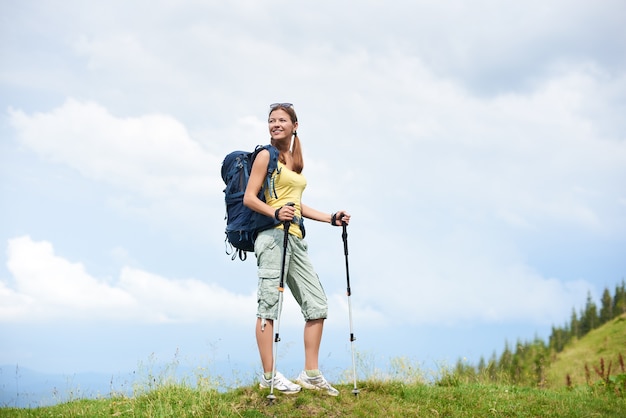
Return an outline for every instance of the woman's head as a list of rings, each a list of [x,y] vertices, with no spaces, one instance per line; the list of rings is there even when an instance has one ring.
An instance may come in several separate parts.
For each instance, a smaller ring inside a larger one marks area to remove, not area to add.
[[[286,112],[289,116],[291,120],[292,123],[297,124],[297,116],[294,109],[293,104],[289,103],[275,103],[270,105],[270,111],[269,115],[271,116],[272,113],[276,110],[282,110]]]
[[[268,118],[268,126],[272,145],[276,146],[281,151],[291,151],[293,162],[293,172],[301,173],[303,166],[303,160],[300,143],[299,139],[297,135],[298,121],[293,105],[290,103],[275,103],[270,106],[270,110]]]
[[[268,118],[268,127],[272,140],[279,143],[275,144],[279,148],[288,148],[291,144],[291,137],[296,134],[298,125],[297,118],[293,105],[286,103],[278,103],[270,105],[270,112]]]

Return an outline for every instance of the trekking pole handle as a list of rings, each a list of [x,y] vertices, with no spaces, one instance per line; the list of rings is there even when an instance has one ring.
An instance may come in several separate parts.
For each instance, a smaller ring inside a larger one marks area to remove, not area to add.
[[[348,256],[348,252],[347,237],[348,236],[347,229],[347,223],[344,221],[342,221],[342,227],[343,231],[342,232],[342,236],[344,247],[344,253],[347,257]]]
[[[284,228],[287,230],[289,229],[291,222],[292,221],[286,220],[288,221],[284,221],[283,224]],[[294,207],[295,205],[296,204],[292,202],[288,202],[285,206],[289,206]]]

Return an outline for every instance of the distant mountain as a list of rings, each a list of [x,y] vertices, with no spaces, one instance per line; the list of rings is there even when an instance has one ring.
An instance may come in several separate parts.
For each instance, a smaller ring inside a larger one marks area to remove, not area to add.
[[[251,384],[255,377],[254,367],[249,372],[241,371],[242,365],[226,361],[213,364],[208,368],[201,369],[177,364],[152,364],[145,370],[133,371],[113,374],[109,373],[86,373],[60,374],[44,373],[17,365],[0,365],[0,407],[15,407],[22,408],[48,406],[78,399],[92,399],[114,395],[132,396],[170,382],[184,383],[194,387],[198,382],[220,390]],[[291,371],[294,376],[298,368],[297,363],[290,364],[284,361],[283,365],[285,372]]]
[[[21,407],[29,407],[48,406],[80,398],[89,398],[108,397],[111,393],[124,394],[132,394],[132,384],[133,374],[129,373],[125,375],[114,375],[103,373],[51,374],[40,372],[14,365],[0,366],[0,406]]]

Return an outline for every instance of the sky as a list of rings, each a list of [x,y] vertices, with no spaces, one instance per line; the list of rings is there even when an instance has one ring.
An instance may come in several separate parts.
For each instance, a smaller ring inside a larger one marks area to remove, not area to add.
[[[254,335],[257,279],[254,258],[234,262],[225,253],[223,184],[219,172],[226,153],[270,142],[266,122],[270,102],[292,102],[298,115],[307,182],[304,204],[329,213],[345,208],[352,215],[348,237],[354,343],[350,344],[345,260],[340,228],[307,221],[308,251],[329,297],[330,310],[320,353],[321,369],[338,382],[351,367],[350,348],[357,351],[360,375],[384,370],[390,359],[407,358],[429,371],[462,360],[477,363],[510,343],[548,337],[552,326],[564,326],[590,295],[598,301],[604,288],[612,289],[626,277],[626,6],[621,0],[437,1],[201,1],[197,0],[79,1],[26,0],[18,2],[0,1],[0,361],[5,379],[17,368],[60,374],[133,372],[153,363],[176,364],[249,379],[261,370]],[[291,295],[286,291],[277,368],[294,377],[302,366],[302,317]],[[14,383],[1,385],[6,394],[15,394]]]

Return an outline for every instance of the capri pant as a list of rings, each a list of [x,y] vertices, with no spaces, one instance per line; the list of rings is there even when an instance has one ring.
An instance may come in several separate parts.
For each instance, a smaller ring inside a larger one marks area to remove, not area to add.
[[[308,246],[304,240],[289,233],[285,265],[285,283],[299,305],[305,321],[327,318],[328,310],[327,298],[318,276],[315,271],[307,253]],[[255,252],[257,260],[259,282],[257,296],[258,303],[257,314],[259,318],[276,320],[278,316],[279,287],[284,238],[284,230],[274,228],[260,232],[255,241]]]

